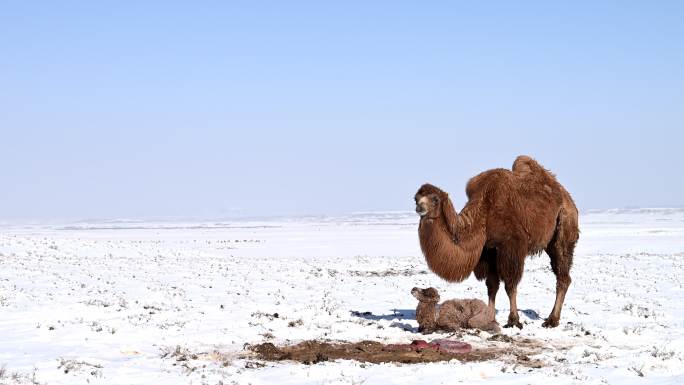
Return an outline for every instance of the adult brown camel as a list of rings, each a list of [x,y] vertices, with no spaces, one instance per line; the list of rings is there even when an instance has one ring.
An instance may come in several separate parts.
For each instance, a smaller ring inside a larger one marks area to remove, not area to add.
[[[490,307],[494,310],[496,294],[502,280],[510,302],[510,313],[505,327],[516,326],[522,328],[517,311],[516,290],[523,274],[526,255],[540,254],[544,249],[549,256],[552,269],[556,277],[556,298],[552,311],[543,324],[544,328],[558,326],[565,295],[571,282],[570,273],[575,245],[579,237],[578,211],[570,195],[557,181],[554,175],[528,156],[518,156],[513,164],[512,170],[494,169],[486,171],[470,179],[466,187],[468,201],[460,213],[456,212],[447,193],[430,184],[423,185],[415,195],[416,211],[420,215],[419,234],[421,248],[430,269],[443,279],[452,282],[462,282],[473,272],[478,280],[486,280]]]

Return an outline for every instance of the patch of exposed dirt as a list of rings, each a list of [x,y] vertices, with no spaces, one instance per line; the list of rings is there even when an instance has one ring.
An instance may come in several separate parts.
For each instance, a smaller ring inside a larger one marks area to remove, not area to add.
[[[428,270],[402,269],[394,269],[390,269],[381,271],[365,271],[351,270],[347,272],[352,276],[363,277],[379,277],[402,276],[406,276],[423,275],[428,274]]]
[[[539,353],[540,345],[530,340],[522,341],[513,340],[509,341],[495,340],[486,347],[476,348],[466,353],[452,353],[444,351],[429,349],[394,349],[393,346],[373,341],[349,342],[330,342],[309,340],[294,345],[284,346],[276,346],[269,342],[246,346],[252,353],[252,357],[267,361],[279,361],[290,360],[306,364],[314,364],[331,360],[345,359],[373,363],[382,363],[393,362],[410,364],[446,361],[455,359],[464,362],[476,362],[500,359],[533,368],[539,368],[545,365],[539,360],[531,359],[530,356]]]

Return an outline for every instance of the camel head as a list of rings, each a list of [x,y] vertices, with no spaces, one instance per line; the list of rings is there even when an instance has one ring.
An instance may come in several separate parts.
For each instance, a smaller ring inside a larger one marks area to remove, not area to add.
[[[446,196],[445,192],[433,185],[425,183],[427,184],[422,185],[415,195],[416,211],[422,218],[429,218],[434,219],[440,215],[441,205]]]
[[[411,290],[411,294],[420,302],[425,303],[438,303],[440,299],[438,292],[435,288],[431,287],[424,289],[422,289],[415,287]]]

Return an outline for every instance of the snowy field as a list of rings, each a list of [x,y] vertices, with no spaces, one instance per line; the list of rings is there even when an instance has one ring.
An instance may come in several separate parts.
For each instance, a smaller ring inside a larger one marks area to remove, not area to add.
[[[517,297],[524,329],[504,329],[503,333],[517,339],[529,338],[539,346],[530,358],[542,362],[541,368],[529,368],[505,353],[489,361],[464,363],[456,361],[426,364],[366,364],[350,360],[310,364],[258,361],[246,353],[245,344],[268,342],[280,345],[311,339],[338,341],[372,340],[387,343],[404,343],[424,337],[416,333],[415,300],[408,291],[415,286],[439,288],[443,298],[486,298],[485,284],[472,278],[460,284],[449,284],[428,272],[417,242],[417,215],[408,213],[362,214],[336,218],[304,218],[254,222],[121,222],[39,226],[0,226],[0,384],[412,384],[497,383],[516,384],[684,384],[684,210],[617,210],[585,213],[580,217],[582,233],[576,252],[570,288],[559,328],[548,330],[540,326],[553,305],[555,286],[547,255],[528,259]],[[504,324],[508,313],[508,301],[502,287],[497,297],[498,321]],[[476,348],[491,344],[485,332],[462,337]]]

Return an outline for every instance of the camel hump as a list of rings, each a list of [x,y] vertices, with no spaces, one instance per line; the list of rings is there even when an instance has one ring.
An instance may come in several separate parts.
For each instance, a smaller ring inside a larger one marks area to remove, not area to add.
[[[512,167],[512,171],[517,174],[528,174],[536,171],[543,170],[543,168],[537,161],[530,157],[526,155],[519,155],[515,160]]]
[[[525,155],[520,155],[515,160],[512,167],[512,173],[520,177],[528,177],[532,176],[536,178],[543,178],[549,183],[555,184],[556,180],[555,175],[544,167],[534,159]]]
[[[512,171],[501,168],[497,168],[482,172],[469,180],[466,186],[466,194],[469,200],[474,198],[477,193],[480,193],[493,188],[498,185],[509,183],[509,179]]]

